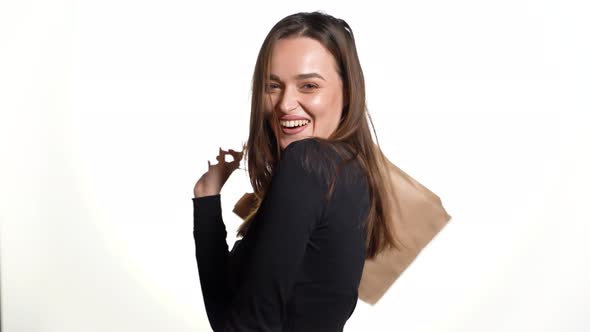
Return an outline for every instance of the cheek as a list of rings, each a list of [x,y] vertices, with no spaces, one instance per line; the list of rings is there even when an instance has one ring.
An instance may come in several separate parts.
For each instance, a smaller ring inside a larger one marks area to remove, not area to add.
[[[307,105],[310,110],[317,116],[321,116],[335,112],[341,110],[341,102],[338,97],[335,93],[326,93],[324,94],[318,94],[310,97],[307,101]]]
[[[276,120],[277,122],[277,113],[275,110],[275,106],[276,106],[271,98],[265,98],[263,105],[264,116],[266,121],[270,124],[273,131],[277,131],[273,124]]]
[[[266,96],[265,95],[264,105],[264,109],[265,113],[271,113],[274,108],[276,108],[273,106],[275,106],[271,98],[269,98]]]

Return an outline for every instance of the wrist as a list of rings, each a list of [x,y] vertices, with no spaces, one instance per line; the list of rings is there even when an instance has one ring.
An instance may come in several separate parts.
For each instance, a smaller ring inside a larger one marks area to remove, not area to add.
[[[194,197],[197,198],[208,196],[220,195],[220,190],[203,190],[201,191],[195,191],[194,193]]]

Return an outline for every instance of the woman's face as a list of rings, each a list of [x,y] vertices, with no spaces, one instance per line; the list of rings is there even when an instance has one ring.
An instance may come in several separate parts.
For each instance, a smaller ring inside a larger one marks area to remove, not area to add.
[[[280,39],[274,45],[270,67],[270,81],[266,83],[266,97],[265,112],[275,112],[280,122],[280,132],[273,132],[279,140],[281,149],[285,149],[290,143],[308,137],[315,137],[328,138],[338,126],[341,117],[343,106],[343,89],[342,82],[338,74],[334,57],[319,41],[306,37],[296,37],[292,38]],[[292,122],[287,120],[305,120]]]

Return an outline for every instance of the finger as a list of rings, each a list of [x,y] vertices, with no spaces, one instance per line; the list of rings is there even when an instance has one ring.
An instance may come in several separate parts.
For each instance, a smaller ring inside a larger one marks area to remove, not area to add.
[[[229,150],[232,155],[235,156],[241,156],[243,153],[243,151],[240,151],[238,152],[234,150],[231,149]]]
[[[209,160],[207,160],[208,166],[210,169],[211,165],[211,164]]]
[[[229,163],[231,164],[235,164],[240,162],[242,158],[240,157],[242,156],[234,153],[232,154],[232,158],[233,160]]]
[[[236,152],[236,159],[241,160],[242,160],[243,156],[244,156],[244,152],[242,151],[238,152]]]

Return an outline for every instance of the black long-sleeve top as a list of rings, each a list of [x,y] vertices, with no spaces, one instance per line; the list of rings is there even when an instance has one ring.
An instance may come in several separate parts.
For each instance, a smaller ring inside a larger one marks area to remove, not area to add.
[[[236,242],[230,253],[226,241],[226,230],[222,218],[220,194],[193,198],[194,214],[194,236],[198,269],[203,297],[209,321],[214,331],[342,331],[345,323],[353,312],[358,301],[358,289],[365,259],[365,229],[363,221],[369,210],[369,195],[366,177],[356,161],[344,164],[337,177],[331,198],[326,199],[334,168],[330,166],[342,163],[343,159],[327,144],[308,138],[290,143],[283,152],[263,201],[244,237]]]

